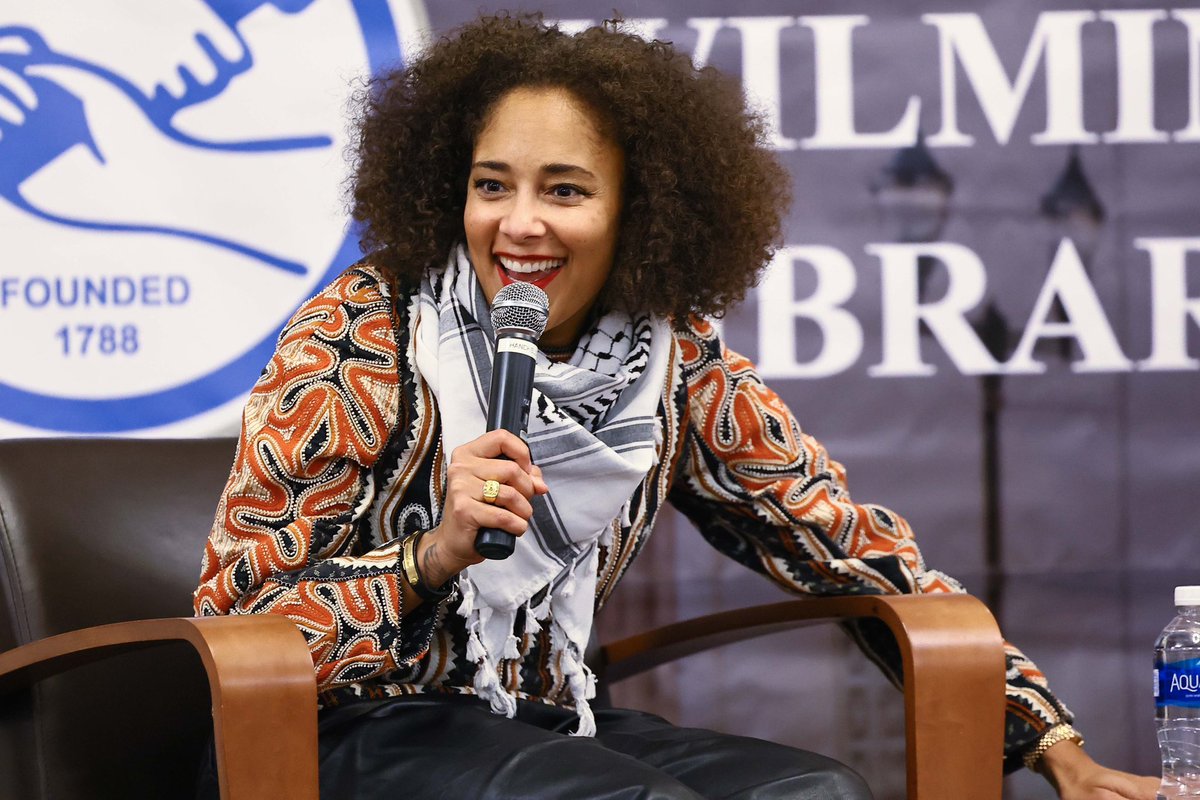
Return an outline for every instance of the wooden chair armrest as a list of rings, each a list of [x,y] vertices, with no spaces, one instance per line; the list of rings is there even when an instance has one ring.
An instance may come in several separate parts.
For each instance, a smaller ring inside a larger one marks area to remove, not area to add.
[[[318,800],[315,672],[310,654],[300,631],[287,619],[266,615],[142,620],[94,627],[45,638],[0,654],[0,695],[30,686],[36,681],[120,652],[150,648],[171,642],[188,642],[200,658],[209,679],[221,797],[227,800],[272,797]]]
[[[992,615],[982,603],[970,595],[813,597],[721,613],[677,623],[614,642],[601,649],[604,679],[616,681],[673,660],[717,646],[806,625],[818,619],[878,618],[887,624],[897,640],[903,660],[908,798],[912,800],[999,800],[1001,792],[1005,698],[1005,661],[1002,638]]]

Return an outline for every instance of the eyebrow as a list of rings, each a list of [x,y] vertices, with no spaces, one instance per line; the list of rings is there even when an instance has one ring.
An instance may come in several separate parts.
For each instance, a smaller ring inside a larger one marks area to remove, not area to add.
[[[543,165],[542,169],[549,174],[556,175],[579,173],[595,179],[595,175],[591,171],[581,166],[571,164],[557,163],[552,163]]]
[[[594,173],[582,166],[564,163],[548,163],[541,166],[542,171],[551,175],[580,174],[593,178],[597,177]],[[472,167],[478,169],[485,169],[500,172],[508,172],[511,168],[507,163],[499,161],[482,160],[474,163]]]

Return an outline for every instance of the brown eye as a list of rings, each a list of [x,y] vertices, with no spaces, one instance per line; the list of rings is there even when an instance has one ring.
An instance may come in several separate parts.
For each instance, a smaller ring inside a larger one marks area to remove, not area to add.
[[[580,187],[568,184],[560,184],[555,186],[551,190],[551,194],[558,199],[573,199],[589,195]]]

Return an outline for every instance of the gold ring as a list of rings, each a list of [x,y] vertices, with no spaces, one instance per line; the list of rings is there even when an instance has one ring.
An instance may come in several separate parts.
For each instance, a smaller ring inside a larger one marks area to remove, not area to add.
[[[498,497],[500,490],[500,483],[495,480],[485,480],[482,494],[482,498],[485,503],[494,504]]]

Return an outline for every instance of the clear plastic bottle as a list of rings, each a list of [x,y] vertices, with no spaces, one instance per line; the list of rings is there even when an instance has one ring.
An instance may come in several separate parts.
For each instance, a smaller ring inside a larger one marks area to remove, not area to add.
[[[1161,633],[1155,644],[1155,696],[1157,729],[1162,763],[1162,781],[1158,795],[1160,800],[1173,800],[1177,798],[1200,798],[1200,586],[1180,586],[1175,589],[1176,616]]]

